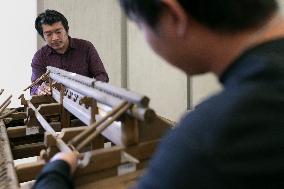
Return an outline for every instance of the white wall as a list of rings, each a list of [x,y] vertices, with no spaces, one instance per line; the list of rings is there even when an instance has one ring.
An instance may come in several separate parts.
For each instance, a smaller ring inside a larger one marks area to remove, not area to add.
[[[191,90],[190,99],[190,107],[193,108],[204,100],[222,89],[222,87],[217,77],[211,73],[207,73],[207,74],[200,75],[191,77],[190,84],[190,92]]]
[[[30,84],[31,70],[30,66],[32,57],[36,50],[36,32],[34,28],[34,21],[36,17],[36,6],[37,0],[27,0],[23,1],[15,0],[1,0],[0,23],[1,23],[0,36],[1,45],[0,46],[0,62],[1,68],[0,75],[0,89],[5,89],[4,93],[0,97],[0,105],[11,93],[13,97],[10,107],[16,107],[20,106],[20,101],[17,99],[20,94],[23,94],[23,89]],[[26,93],[28,97],[29,92],[26,92]]]
[[[186,111],[188,102],[187,101],[187,76],[182,72],[176,68],[173,67],[158,56],[156,55],[146,42],[141,32],[134,23],[128,21],[128,73],[127,78],[128,88],[134,91],[138,92],[147,96],[151,99],[150,105],[159,115],[171,120],[175,121],[179,120],[182,114]]]
[[[284,16],[284,0],[278,0],[279,5],[280,9],[282,15]]]

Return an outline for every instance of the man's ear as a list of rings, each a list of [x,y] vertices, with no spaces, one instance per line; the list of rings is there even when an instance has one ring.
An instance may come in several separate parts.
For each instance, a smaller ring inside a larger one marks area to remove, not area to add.
[[[184,37],[187,32],[188,26],[188,22],[189,22],[187,13],[185,11],[178,1],[176,0],[163,0],[162,2],[165,7],[169,12],[173,19],[175,26],[176,35],[179,37]]]

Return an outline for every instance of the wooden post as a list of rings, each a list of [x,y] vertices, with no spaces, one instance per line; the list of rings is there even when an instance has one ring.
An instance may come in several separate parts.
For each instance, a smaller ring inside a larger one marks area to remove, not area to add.
[[[131,145],[138,144],[139,140],[138,120],[134,118],[127,115],[125,115],[125,120],[123,121],[122,130],[122,141],[123,141],[125,146],[129,146]]]
[[[98,110],[97,101],[94,99],[92,99],[91,102],[91,107],[90,105],[91,109],[91,118],[90,123],[92,124],[96,122],[96,115],[98,114]]]
[[[60,103],[62,107],[61,108],[61,127],[64,128],[70,127],[70,113],[64,108],[63,103],[64,103],[63,100],[65,95],[64,92],[65,87],[62,85],[61,84],[60,97]]]

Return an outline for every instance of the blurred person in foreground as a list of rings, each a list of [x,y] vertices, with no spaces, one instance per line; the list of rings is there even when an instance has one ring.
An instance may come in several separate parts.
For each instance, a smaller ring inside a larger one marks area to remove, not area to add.
[[[168,62],[190,75],[196,75],[211,72],[218,77],[223,86],[223,90],[212,96],[200,104],[192,111],[183,116],[177,127],[168,133],[162,141],[153,157],[145,174],[138,182],[136,188],[141,189],[260,189],[275,189],[284,188],[284,27],[284,23],[275,0],[131,0],[120,0],[120,5],[131,20],[137,24],[147,41],[154,51]],[[40,176],[36,183],[35,188],[46,188],[41,184],[46,181],[55,182],[50,176],[60,174],[50,167],[55,166],[56,161],[48,164],[45,169],[50,168],[49,173],[44,176]],[[62,178],[57,184],[58,188],[70,183]],[[74,170],[76,163],[66,163],[67,168]],[[76,159],[76,155],[71,154],[67,156]],[[71,177],[70,172],[66,173]]]

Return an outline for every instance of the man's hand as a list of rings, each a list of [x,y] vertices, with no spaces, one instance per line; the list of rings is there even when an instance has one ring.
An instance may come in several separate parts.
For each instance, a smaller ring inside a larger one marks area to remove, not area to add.
[[[58,153],[52,157],[51,162],[57,160],[62,160],[69,164],[71,172],[71,176],[73,174],[77,167],[78,157],[79,159],[79,153],[75,152],[60,152]]]
[[[51,90],[49,86],[44,82],[38,87],[37,91],[37,95],[41,96],[44,95],[51,95]]]

